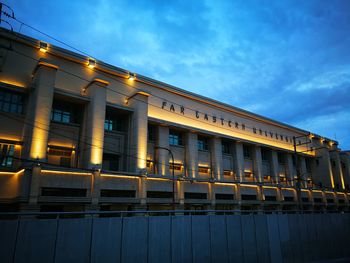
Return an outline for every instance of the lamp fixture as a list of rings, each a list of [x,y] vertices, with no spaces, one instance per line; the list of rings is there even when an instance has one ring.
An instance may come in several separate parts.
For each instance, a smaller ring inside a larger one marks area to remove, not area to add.
[[[46,42],[40,41],[39,46],[39,50],[44,53],[46,53],[48,49],[48,44]]]
[[[88,67],[92,69],[93,68],[96,66],[96,61],[95,60],[90,58],[88,61]]]
[[[136,79],[136,74],[134,73],[130,73],[129,71],[129,74],[128,79],[132,81]]]

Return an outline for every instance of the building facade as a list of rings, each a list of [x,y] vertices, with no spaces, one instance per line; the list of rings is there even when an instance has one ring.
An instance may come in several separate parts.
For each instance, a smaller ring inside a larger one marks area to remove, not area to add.
[[[0,33],[0,145],[1,149],[0,200],[2,211],[29,211],[138,210],[142,209],[157,210],[200,210],[205,209],[228,210],[292,210],[301,209],[313,211],[336,210],[349,211],[350,152],[341,152],[336,141],[246,111],[95,60],[16,33],[2,29]]]

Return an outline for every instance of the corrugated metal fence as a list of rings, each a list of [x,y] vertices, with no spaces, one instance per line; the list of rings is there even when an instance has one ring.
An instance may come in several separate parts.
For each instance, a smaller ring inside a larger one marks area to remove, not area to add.
[[[36,219],[0,220],[0,262],[75,262],[182,262],[318,262],[338,258],[350,258],[350,214],[282,214],[256,215],[207,215],[185,216],[152,216],[64,219]]]

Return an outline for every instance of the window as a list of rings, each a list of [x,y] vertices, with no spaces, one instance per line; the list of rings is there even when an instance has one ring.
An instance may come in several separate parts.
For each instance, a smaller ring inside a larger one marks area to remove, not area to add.
[[[227,154],[231,154],[231,146],[230,142],[226,141],[223,141],[222,144],[222,153]]]
[[[262,160],[268,162],[269,160],[269,151],[266,149],[262,148],[261,151]]]
[[[130,198],[134,198],[136,194],[136,191],[134,190],[125,190],[107,189],[101,189],[100,192],[100,196],[103,197],[119,197]]]
[[[155,141],[155,127],[151,125],[148,125],[148,141],[152,142]]]
[[[103,153],[103,158],[102,169],[105,170],[115,171],[119,171],[119,155],[106,153]]]
[[[184,198],[187,199],[207,199],[207,194],[205,193],[188,192],[187,192],[184,193]]]
[[[44,196],[51,196],[70,197],[86,197],[87,190],[86,189],[74,188],[56,188],[48,187],[45,187],[41,188],[41,195]]]
[[[198,150],[206,150],[207,152],[208,148],[208,139],[204,137],[198,137],[197,143],[198,147]]]
[[[210,167],[198,166],[198,171],[199,173],[203,173],[208,174],[210,169],[208,168]]]
[[[182,134],[180,132],[173,130],[169,130],[169,145],[183,145],[183,143]]]
[[[234,199],[234,195],[232,194],[222,194],[218,193],[216,194],[215,195],[215,199],[220,200],[232,200]]]
[[[279,164],[284,164],[285,162],[285,157],[283,153],[277,153],[278,161]]]
[[[0,166],[3,167],[11,168],[13,164],[14,149],[14,145],[10,144],[0,144]]]
[[[233,171],[229,170],[224,170],[223,172],[224,176],[233,176]]]
[[[106,114],[104,126],[105,131],[117,131],[121,132],[125,131],[125,119],[119,116],[113,116],[109,114]]]
[[[0,111],[15,113],[19,113],[20,115],[23,111],[23,95],[21,94],[0,90]]]
[[[172,198],[173,196],[173,192],[159,191],[147,191],[147,198]]]
[[[247,159],[251,159],[251,156],[250,147],[246,145],[243,145],[243,150],[244,158]]]
[[[52,108],[51,115],[51,121],[59,122],[64,123],[78,123],[79,116],[79,110],[73,103],[69,103],[64,101],[54,101]]]
[[[172,162],[169,163],[169,168],[171,172],[174,168],[174,171],[181,171],[182,169],[182,164],[180,163],[174,163],[174,166]]]

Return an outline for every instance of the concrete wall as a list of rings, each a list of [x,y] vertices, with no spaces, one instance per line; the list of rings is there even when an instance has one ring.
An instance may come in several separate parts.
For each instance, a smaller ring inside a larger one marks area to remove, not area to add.
[[[281,215],[273,214],[271,215],[247,215],[177,216],[105,218],[62,219],[44,219],[0,220],[0,248],[1,262],[150,262],[305,262],[316,262],[338,258],[345,258],[350,259],[350,251],[347,246],[350,239],[350,214],[287,214]]]

